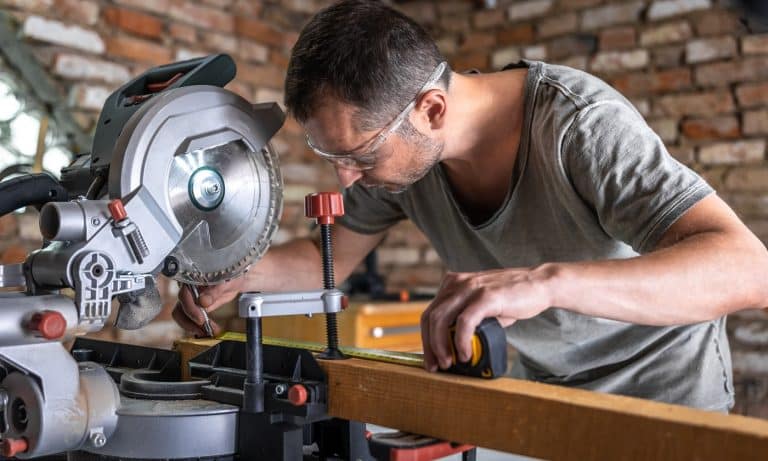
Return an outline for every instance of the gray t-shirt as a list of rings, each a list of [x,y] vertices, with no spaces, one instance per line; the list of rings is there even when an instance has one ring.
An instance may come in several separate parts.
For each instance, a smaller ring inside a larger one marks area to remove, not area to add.
[[[628,100],[598,78],[571,68],[524,60],[529,69],[525,91],[524,125],[514,174],[506,200],[491,218],[478,226],[470,222],[454,198],[440,164],[400,195],[356,185],[345,191],[345,215],[340,221],[347,227],[360,233],[377,233],[408,217],[424,232],[450,271],[468,272],[510,267],[528,267],[547,262],[556,262],[629,258],[651,251],[665,231],[694,204],[714,191],[697,175],[670,156],[662,142]],[[577,314],[554,307],[531,319],[517,321],[507,329],[508,340],[520,354],[512,375],[538,381],[682,404],[712,410],[725,410],[733,405],[731,360],[725,329],[725,318],[693,325],[668,327],[643,326]]]

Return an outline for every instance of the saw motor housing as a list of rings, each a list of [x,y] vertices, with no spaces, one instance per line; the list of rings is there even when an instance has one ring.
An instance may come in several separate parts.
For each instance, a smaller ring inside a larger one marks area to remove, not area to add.
[[[104,327],[116,296],[121,302],[117,327],[141,328],[159,313],[160,305],[154,281],[161,271],[183,283],[212,285],[236,277],[264,254],[277,227],[282,205],[282,186],[277,157],[269,142],[284,122],[284,114],[276,103],[253,104],[222,87],[235,76],[234,62],[228,55],[216,55],[152,69],[110,95],[100,116],[91,153],[79,156],[63,173],[55,195],[35,189],[36,198],[24,204],[40,206],[40,227],[45,246],[29,255],[23,265],[0,266],[0,287],[16,287],[17,291],[0,293],[0,433],[8,456],[31,458],[80,449],[99,451],[116,431],[121,395],[103,366],[87,361],[76,362],[59,341],[63,336],[96,331]],[[21,179],[0,186],[0,197],[37,184],[40,178]],[[0,205],[0,215],[9,212],[19,204]],[[59,293],[62,288],[74,289],[74,299]]]

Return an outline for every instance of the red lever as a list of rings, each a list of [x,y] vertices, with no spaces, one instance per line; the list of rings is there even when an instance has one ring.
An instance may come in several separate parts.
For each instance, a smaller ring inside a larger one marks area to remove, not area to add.
[[[27,327],[30,331],[38,331],[42,337],[49,340],[57,339],[63,336],[67,327],[66,320],[62,314],[56,311],[46,310],[46,311],[35,313],[30,320]]]
[[[308,393],[306,389],[303,385],[299,384],[295,384],[289,388],[288,395],[288,400],[295,406],[300,406],[304,405],[307,401],[308,397]]]
[[[339,192],[319,192],[310,194],[305,197],[305,216],[309,218],[316,218],[319,224],[333,224],[335,217],[344,216],[343,197]]]
[[[22,438],[16,439],[11,438],[7,438],[2,440],[2,455],[9,458],[17,456],[15,454],[26,452],[28,449],[28,443],[26,439]]]
[[[121,221],[127,217],[127,213],[121,200],[119,199],[112,199],[108,205],[108,209],[115,222]]]

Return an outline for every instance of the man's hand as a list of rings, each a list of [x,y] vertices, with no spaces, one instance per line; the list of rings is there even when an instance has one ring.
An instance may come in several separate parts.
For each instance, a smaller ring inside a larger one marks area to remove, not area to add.
[[[200,287],[200,297],[196,300],[188,286],[182,285],[179,291],[177,304],[172,314],[175,321],[184,329],[199,336],[204,336],[203,326],[204,318],[200,310],[202,307],[209,313],[232,300],[243,290],[246,278],[242,276],[214,286]],[[220,334],[222,328],[211,319],[211,325],[215,335]]]
[[[471,338],[476,328],[483,319],[495,316],[503,327],[509,326],[517,320],[533,317],[551,306],[551,298],[547,282],[551,273],[550,266],[545,265],[532,269],[504,269],[471,273],[447,273],[435,298],[421,316],[421,326],[425,368],[430,371],[449,368],[452,363],[449,328],[456,323],[455,343],[459,362],[467,362],[471,356]]]

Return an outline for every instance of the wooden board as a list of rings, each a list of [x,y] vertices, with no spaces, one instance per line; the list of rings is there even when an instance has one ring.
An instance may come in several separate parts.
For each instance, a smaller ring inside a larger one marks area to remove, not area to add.
[[[339,361],[320,361],[328,376],[329,390],[329,413],[336,417],[367,422],[442,439],[550,460],[717,460],[768,459],[768,421],[751,418],[700,411],[680,406],[511,379],[485,380],[442,374],[429,373],[417,368],[357,359]],[[178,347],[187,358],[216,343],[211,340],[180,341]]]

